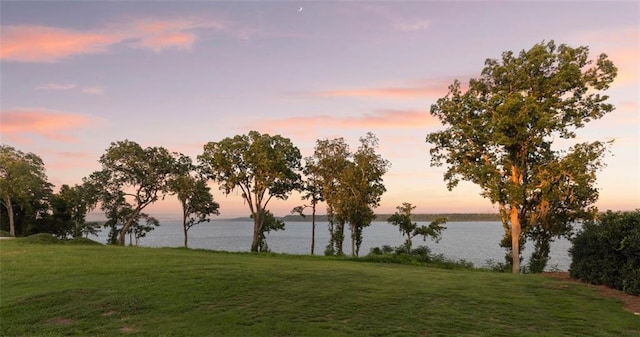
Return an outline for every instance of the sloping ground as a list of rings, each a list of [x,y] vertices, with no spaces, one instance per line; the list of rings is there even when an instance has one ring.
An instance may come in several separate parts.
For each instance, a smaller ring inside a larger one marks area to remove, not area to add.
[[[624,302],[624,308],[628,311],[633,313],[640,318],[640,296],[631,295],[619,290],[608,287],[604,285],[595,285],[580,281],[580,280],[571,278],[568,272],[549,272],[543,274],[543,275],[569,283],[579,283],[587,285],[588,287],[597,289],[600,294],[606,297],[615,298]]]

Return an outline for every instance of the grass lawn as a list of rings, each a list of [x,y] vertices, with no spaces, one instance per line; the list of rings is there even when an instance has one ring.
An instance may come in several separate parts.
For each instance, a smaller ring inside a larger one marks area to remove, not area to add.
[[[624,310],[620,301],[600,296],[595,290],[579,283],[567,283],[537,275],[516,275],[464,270],[447,270],[426,267],[358,262],[322,257],[225,253],[195,250],[56,244],[29,244],[17,239],[0,242],[0,335],[5,336],[280,336],[589,336],[640,336],[640,318]]]

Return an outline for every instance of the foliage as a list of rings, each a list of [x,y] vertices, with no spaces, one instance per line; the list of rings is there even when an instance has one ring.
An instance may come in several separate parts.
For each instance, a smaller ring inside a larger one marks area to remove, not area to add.
[[[619,300],[602,297],[599,293],[581,283],[567,283],[535,275],[515,276],[507,274],[371,263],[359,263],[333,257],[265,254],[227,253],[169,248],[133,248],[123,249],[103,246],[23,245],[3,240],[1,244],[2,286],[0,290],[0,336],[115,336],[119,335],[164,336],[418,336],[612,336],[620,337],[635,336],[640,329],[640,321],[631,313],[624,311]]]
[[[54,244],[83,245],[103,245],[98,242],[85,238],[80,237],[68,239],[56,237],[56,236],[49,233],[38,233],[29,236],[17,239],[19,244],[23,244],[27,245],[34,244]]]
[[[193,226],[205,222],[210,222],[210,215],[219,215],[219,204],[215,202],[207,184],[207,179],[202,176],[192,162],[190,157],[179,154],[177,160],[177,169],[175,174],[169,180],[168,186],[170,192],[176,195],[182,206],[183,229],[184,235],[184,248],[188,247],[188,230]]]
[[[30,244],[56,244],[63,243],[63,240],[62,240],[55,236],[49,233],[38,233],[22,238],[21,237],[19,243]]]
[[[417,236],[422,236],[424,240],[428,237],[437,242],[441,239],[442,231],[447,228],[440,225],[447,222],[447,218],[438,218],[434,220],[427,226],[418,226],[416,222],[412,222],[412,216],[411,211],[417,207],[409,203],[405,202],[400,206],[396,207],[398,211],[389,217],[386,221],[393,225],[397,226],[402,235],[406,237],[405,245],[410,252],[413,239]]]
[[[44,164],[41,158],[37,154],[23,152],[7,145],[0,145],[0,207],[6,210],[8,217],[7,227],[2,227],[9,230],[12,236],[28,233],[27,222],[34,223],[47,209],[47,202],[52,192],[52,185],[47,180]]]
[[[356,153],[351,153],[343,138],[317,140],[310,169],[318,181],[319,189],[326,204],[330,235],[330,240],[324,255],[343,255],[344,228],[348,223],[351,231],[351,241],[352,255],[358,255],[359,249],[362,242],[362,231],[376,218],[372,209],[379,205],[380,197],[386,190],[382,178],[391,164],[376,153],[378,139],[371,132],[360,138],[360,145]]]
[[[582,230],[573,241],[573,245],[569,252],[572,257],[570,268],[570,276],[595,284],[603,284],[626,292],[633,295],[640,295],[640,209],[633,212],[614,212],[608,211],[597,220],[584,223]]]
[[[226,138],[218,142],[210,142],[205,145],[203,153],[198,159],[204,175],[220,184],[220,188],[226,195],[239,188],[241,195],[248,203],[254,223],[253,237],[251,251],[256,252],[260,250],[260,237],[263,232],[264,218],[268,204],[272,198],[287,199],[291,191],[298,188],[301,178],[299,174],[301,157],[299,149],[293,145],[290,139],[278,135],[272,136],[255,131],[251,131],[246,135],[237,135],[232,138]]]
[[[599,194],[595,186],[595,172],[603,166],[602,158],[607,148],[606,144],[598,142],[576,144],[567,150],[552,148],[555,137],[567,139],[576,138],[575,130],[613,110],[613,105],[606,103],[608,96],[599,94],[615,79],[617,69],[604,53],[594,61],[590,60],[588,47],[573,48],[563,44],[558,46],[552,41],[535,45],[529,50],[518,53],[504,52],[501,60],[487,59],[480,77],[469,81],[469,88],[464,93],[457,79],[449,88],[449,93],[432,105],[430,113],[439,119],[447,129],[429,134],[426,141],[434,145],[430,150],[432,166],[446,165],[445,180],[450,190],[464,179],[481,187],[481,194],[499,207],[505,233],[504,246],[511,251],[508,261],[512,262],[512,272],[520,272],[520,252],[527,237],[536,241],[538,263],[542,263],[546,255],[545,245],[549,238],[567,234],[573,222],[592,217],[596,210],[593,206]]]
[[[315,246],[316,212],[317,203],[324,201],[323,195],[322,184],[320,177],[317,171],[317,164],[314,157],[305,157],[305,164],[302,171],[304,175],[301,184],[299,188],[302,193],[302,200],[309,200],[309,204],[294,207],[291,212],[292,214],[297,213],[303,218],[305,218],[304,211],[305,208],[311,208],[312,212],[311,216],[312,226],[311,245],[310,254],[314,256]]]
[[[266,213],[262,215],[263,221],[259,235],[258,252],[270,252],[266,239],[268,234],[272,231],[277,231],[285,229],[285,223],[281,220],[275,218],[273,214],[269,211],[262,211]]]
[[[373,211],[379,204],[381,196],[386,190],[382,178],[390,166],[390,162],[382,158],[376,151],[378,147],[378,138],[370,132],[365,136],[360,138],[360,145],[358,149],[353,155],[353,161],[347,166],[339,180],[339,202],[336,208],[340,217],[346,220],[350,224],[352,256],[358,256],[363,237],[362,233],[364,228],[370,225],[376,216]]]
[[[133,223],[143,209],[168,194],[168,181],[171,175],[176,170],[174,157],[163,147],[150,147],[144,148],[132,141],[126,140],[111,143],[105,154],[101,156],[99,161],[102,166],[101,170],[93,173],[85,182],[97,196],[107,217],[125,214],[121,212],[124,208],[129,210],[123,220],[123,228],[115,242],[120,245],[124,245],[125,237]]]
[[[351,155],[348,144],[341,138],[317,140],[315,146],[310,169],[318,178],[322,197],[326,203],[326,209],[329,233],[329,241],[324,253],[326,255],[343,255],[343,249],[345,218],[336,214],[339,200],[338,192],[339,180],[349,163],[349,159]]]

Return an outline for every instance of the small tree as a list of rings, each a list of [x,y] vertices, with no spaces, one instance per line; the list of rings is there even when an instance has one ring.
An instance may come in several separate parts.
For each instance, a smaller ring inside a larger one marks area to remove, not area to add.
[[[566,151],[552,148],[555,137],[570,139],[576,137],[575,130],[613,110],[613,105],[606,103],[608,96],[598,93],[607,89],[618,71],[604,53],[594,61],[589,60],[587,47],[572,48],[565,45],[558,46],[552,42],[537,44],[516,56],[513,52],[503,52],[501,60],[487,59],[480,78],[469,80],[469,89],[463,92],[457,79],[449,88],[449,93],[432,105],[430,113],[439,119],[447,129],[429,134],[426,141],[434,145],[430,150],[432,166],[448,165],[444,176],[448,189],[453,189],[461,179],[479,185],[483,196],[498,205],[505,233],[502,245],[511,251],[506,262],[511,262],[513,273],[520,273],[520,252],[528,234],[541,241],[539,254],[546,255],[544,244],[550,237],[563,234],[573,221],[591,217],[596,210],[593,204],[597,198],[594,173],[603,166],[602,158],[607,146],[600,142],[578,144]]]
[[[178,165],[176,174],[169,181],[169,191],[176,195],[182,206],[183,231],[184,235],[184,247],[188,248],[188,230],[195,225],[205,222],[210,222],[210,215],[219,215],[219,204],[215,202],[207,184],[207,179],[196,172],[196,168],[192,163],[190,158],[180,154],[177,160]]]
[[[290,213],[297,213],[303,217],[305,217],[304,210],[306,208],[311,208],[312,214],[311,255],[314,255],[315,243],[316,213],[316,207],[318,203],[324,201],[322,194],[322,187],[320,178],[317,172],[317,166],[313,157],[307,157],[305,160],[305,166],[303,170],[305,177],[302,182],[300,189],[303,193],[302,198],[304,200],[309,200],[310,204],[308,206],[307,204],[295,207]]]
[[[401,206],[397,206],[397,211],[386,220],[391,224],[397,226],[402,235],[406,237],[405,244],[407,252],[411,252],[413,237],[422,236],[424,240],[428,237],[437,242],[439,242],[442,236],[442,231],[447,227],[440,226],[448,221],[446,218],[438,218],[434,220],[427,226],[423,225],[418,227],[417,223],[412,221],[412,215],[411,211],[417,207],[409,203],[405,202]]]
[[[298,148],[293,145],[290,140],[279,135],[272,136],[254,131],[250,131],[248,135],[238,135],[232,138],[226,138],[219,142],[210,142],[206,144],[202,155],[198,156],[198,160],[206,177],[219,183],[221,189],[226,195],[239,188],[243,198],[249,206],[254,223],[251,251],[256,252],[261,250],[261,241],[264,237],[265,225],[265,217],[268,213],[266,208],[272,198],[287,199],[291,191],[298,188],[301,179],[299,173],[301,156]]]

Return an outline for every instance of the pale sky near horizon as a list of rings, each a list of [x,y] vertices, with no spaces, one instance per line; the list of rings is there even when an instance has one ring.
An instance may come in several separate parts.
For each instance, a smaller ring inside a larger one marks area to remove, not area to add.
[[[2,143],[40,156],[45,163],[49,180],[55,185],[74,184],[100,168],[98,161],[111,142],[128,139],[145,146],[160,146],[196,157],[206,143],[254,130],[289,137],[305,157],[312,154],[316,139],[344,137],[355,151],[360,137],[371,131],[380,138],[380,154],[393,164],[384,179],[387,190],[376,212],[391,213],[404,201],[413,203],[419,213],[498,212],[489,201],[479,196],[479,188],[467,182],[450,192],[442,178],[444,168],[430,167],[426,135],[442,127],[428,112],[430,105],[447,93],[447,87],[457,78],[464,83],[480,74],[486,58],[498,58],[506,50],[517,52],[544,41],[589,46],[592,58],[606,52],[619,69],[618,78],[607,93],[617,110],[579,130],[577,141],[615,140],[606,159],[607,167],[598,174],[599,210],[631,210],[640,208],[639,119],[640,103],[640,5],[635,1],[530,1],[387,2],[383,1],[270,1],[242,2],[220,1],[82,1],[0,1],[1,44],[0,63],[0,127]],[[221,205],[221,218],[248,216],[249,210],[237,193],[226,197],[213,186],[214,197]],[[174,197],[164,199],[146,210],[159,217],[180,217],[180,208]],[[302,201],[296,193],[286,201],[273,200],[268,208],[281,217]]]

